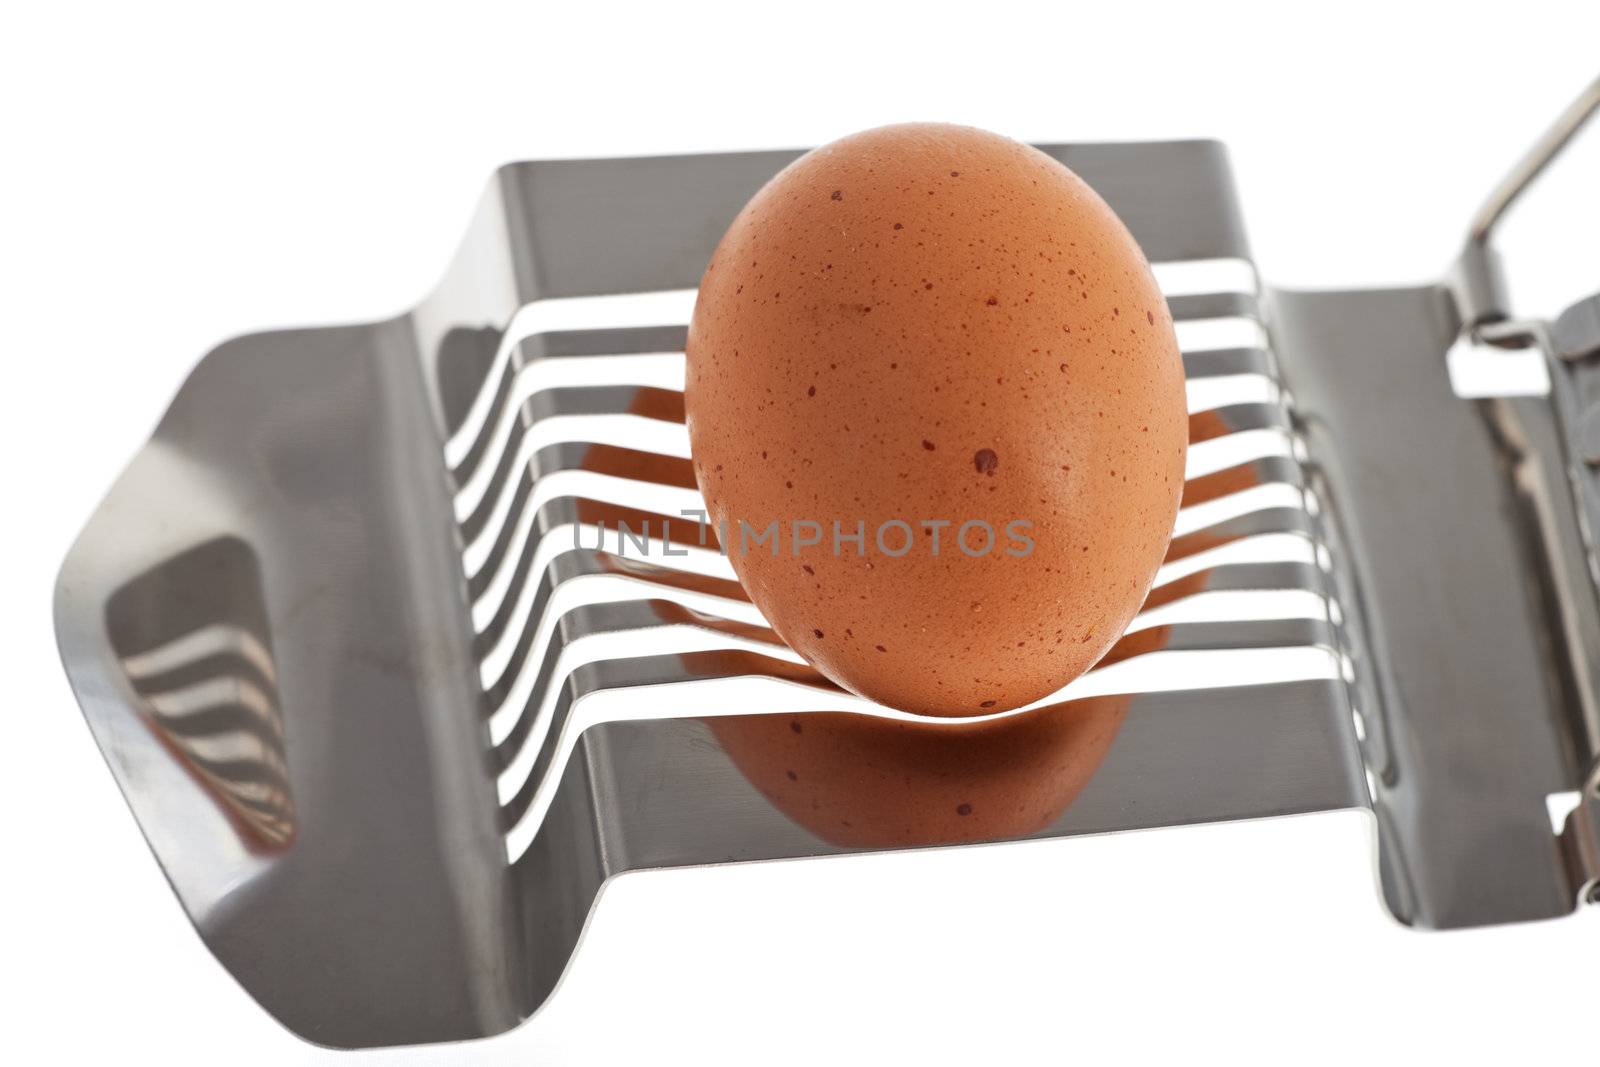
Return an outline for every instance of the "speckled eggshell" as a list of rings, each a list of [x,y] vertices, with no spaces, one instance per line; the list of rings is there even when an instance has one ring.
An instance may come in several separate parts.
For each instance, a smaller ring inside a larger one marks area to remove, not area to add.
[[[1057,690],[1092,666],[1121,635],[1148,592],[1171,535],[1182,491],[1187,427],[1181,358],[1166,305],[1138,245],[1105,202],[1067,168],[1031,147],[972,128],[917,123],[866,131],[815,150],[782,171],[747,204],[719,245],[702,281],[688,336],[686,414],[697,481],[743,587],[780,635],[821,672],[855,693],[902,710],[933,715],[976,715],[1022,706]],[[743,522],[758,533],[779,522],[779,551],[741,536]],[[987,522],[995,541],[986,553],[983,526],[969,526],[964,552],[955,537],[966,522]],[[833,532],[847,536],[865,529],[865,551]]]

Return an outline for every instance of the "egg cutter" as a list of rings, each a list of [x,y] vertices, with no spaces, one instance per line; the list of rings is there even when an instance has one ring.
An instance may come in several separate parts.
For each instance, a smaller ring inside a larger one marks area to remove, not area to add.
[[[1396,919],[1419,928],[1462,927],[1565,916],[1600,886],[1600,578],[1593,535],[1600,521],[1600,296],[1545,322],[1511,317],[1490,240],[1499,217],[1600,104],[1597,81],[1485,205],[1449,278],[1410,288],[1304,293],[1257,285],[1223,147],[1209,141],[1044,146],[1109,200],[1157,268],[1184,342],[1195,444],[1178,534],[1147,611],[1087,683],[1099,691],[998,720],[929,723],[858,706],[787,651],[698,544],[681,401],[683,326],[702,268],[732,215],[797,152],[521,163],[498,171],[442,284],[411,313],[373,324],[266,332],[226,342],[206,356],[70,550],[56,585],[55,624],[69,679],[101,750],[174,890],[208,946],[251,995],[293,1032],[324,1045],[355,1047],[470,1039],[514,1028],[550,996],[606,880],[622,871],[1115,831],[1340,809],[1374,813],[1383,899]],[[1464,337],[1541,354],[1549,395],[1463,399],[1452,391],[1445,354]],[[586,548],[573,529],[654,529],[673,555]],[[1298,652],[1303,676],[1259,679],[1250,666]],[[1250,343],[1207,344],[1220,321],[1245,324]],[[1240,615],[1241,594],[1298,604]],[[1222,672],[1194,684],[1196,656]]]

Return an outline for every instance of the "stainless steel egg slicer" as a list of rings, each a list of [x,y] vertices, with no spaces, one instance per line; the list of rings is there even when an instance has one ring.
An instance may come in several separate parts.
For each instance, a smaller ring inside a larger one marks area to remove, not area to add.
[[[54,616],[68,674],[94,735],[177,895],[211,950],[269,1012],[310,1041],[348,1047],[469,1039],[511,1029],[542,1005],[567,965],[602,883],[623,871],[1015,837],[1052,837],[1336,809],[1371,809],[1379,832],[1383,899],[1402,923],[1438,928],[1556,917],[1571,912],[1600,880],[1600,605],[1596,565],[1600,300],[1577,305],[1549,325],[1510,320],[1487,243],[1495,218],[1600,101],[1597,83],[1519,169],[1481,218],[1452,278],[1408,289],[1306,293],[1257,286],[1223,149],[1208,142],[1046,146],[1112,203],[1159,271],[1185,344],[1196,446],[1180,529],[1150,609],[1087,684],[1113,696],[1116,721],[1075,794],[1030,830],[943,815],[910,826],[926,797],[836,789],[822,825],[763,778],[814,730],[846,736],[866,719],[942,745],[972,724],[911,725],[858,706],[782,648],[679,513],[694,497],[677,384],[690,291],[728,220],[794,152],[515,164],[497,173],[441,286],[413,312],[382,323],[247,335],[209,353],[72,547],[59,575]],[[1550,396],[1464,400],[1452,392],[1444,354],[1468,335],[1545,353]],[[577,547],[569,531],[622,521],[663,530],[690,558]],[[1108,705],[1068,692],[1052,711],[1070,731]],[[1251,672],[1267,661],[1299,664],[1299,677]],[[1565,797],[1572,813],[1553,828],[1549,797]],[[1237,610],[1289,595],[1301,608]],[[1223,320],[1250,340],[1215,344]],[[862,832],[891,813],[896,837]],[[1204,685],[1189,681],[1199,659],[1215,666]]]

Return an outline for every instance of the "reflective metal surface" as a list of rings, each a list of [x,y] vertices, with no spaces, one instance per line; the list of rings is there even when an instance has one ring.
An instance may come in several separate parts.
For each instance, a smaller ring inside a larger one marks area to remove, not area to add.
[[[1575,898],[1547,812],[1547,796],[1577,789],[1585,766],[1569,741],[1580,663],[1593,665],[1599,646],[1562,647],[1541,522],[1567,491],[1559,467],[1549,470],[1528,441],[1547,405],[1541,400],[1462,400],[1452,392],[1444,361],[1462,326],[1444,287],[1357,293],[1273,293],[1273,322],[1311,459],[1310,484],[1325,506],[1318,527],[1335,565],[1357,711],[1362,716],[1383,846],[1380,850],[1386,898],[1397,918],[1423,926],[1448,927],[1551,917],[1572,911]],[[1565,574],[1562,584],[1592,602],[1595,590],[1582,572]]]
[[[220,347],[197,368],[147,446],[124,472],[73,548],[59,579],[54,610],[63,657],[87,718],[162,867],[208,945],[261,1004],[297,1033],[327,1044],[407,1043],[466,1037],[508,1027],[519,1019],[516,917],[479,721],[473,714],[474,674],[450,505],[420,388],[410,335],[398,324],[248,336]],[[270,696],[278,721],[269,728],[244,687],[215,696],[210,716],[264,742],[244,760],[223,754],[205,764],[174,744],[172,720],[148,699],[151,675],[138,664],[154,652],[178,661],[198,679],[235,676]],[[287,775],[285,834],[264,836],[240,811],[261,800],[242,788],[272,781],[268,770]],[[244,638],[209,660],[198,643],[174,649],[175,641],[212,629]],[[204,560],[221,545],[224,562]]]
[[[1177,533],[1145,612],[1093,673],[1039,708],[972,720],[920,720],[842,693],[784,649],[678,507],[696,503],[680,394],[685,301],[725,224],[792,153],[516,164],[498,173],[440,289],[412,314],[381,324],[246,336],[209,354],[73,547],[57,584],[56,625],[66,667],[95,736],[175,890],[217,958],[288,1028],[324,1045],[371,1046],[462,1039],[504,1031],[539,1009],[563,974],[604,880],[627,870],[1101,832],[1367,806],[1364,751],[1377,783],[1386,894],[1396,915],[1422,925],[1463,925],[1570,911],[1581,865],[1600,852],[1590,811],[1559,844],[1544,816],[1543,793],[1572,787],[1585,765],[1572,739],[1600,624],[1550,591],[1587,577],[1553,576],[1538,546],[1583,558],[1573,505],[1541,466],[1562,437],[1541,401],[1468,403],[1451,397],[1441,355],[1461,323],[1444,288],[1373,294],[1267,294],[1263,314],[1222,149],[1207,142],[1047,147],[1111,201],[1165,281],[1190,380],[1192,460]],[[573,534],[600,524],[646,530],[678,550],[640,559]],[[1195,287],[1171,279],[1216,263],[1238,269]],[[1269,335],[1277,342],[1296,404],[1286,404]]]

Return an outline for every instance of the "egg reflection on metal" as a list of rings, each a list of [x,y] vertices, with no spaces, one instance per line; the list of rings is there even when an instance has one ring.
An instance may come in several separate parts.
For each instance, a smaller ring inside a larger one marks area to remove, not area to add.
[[[729,559],[750,597],[786,642],[829,678],[861,696],[916,714],[971,716],[1021,707],[1058,690],[1104,657],[1142,604],[1168,545],[1181,495],[1188,433],[1182,361],[1166,305],[1134,239],[1103,200],[1062,164],[1027,146],[977,129],[906,124],[857,134],[809,153],[778,174],[742,210],[719,245],[702,281],[688,337],[686,411],[696,478]]]
[[[857,848],[918,847],[1027,836],[1045,830],[1067,809],[1099,767],[1116,736],[1132,697],[1122,694],[1086,698],[1009,715],[965,721],[904,720],[844,712],[815,712],[800,716],[762,714],[710,718],[706,722],[733,764],[764,797],[793,821],[832,845]]]

